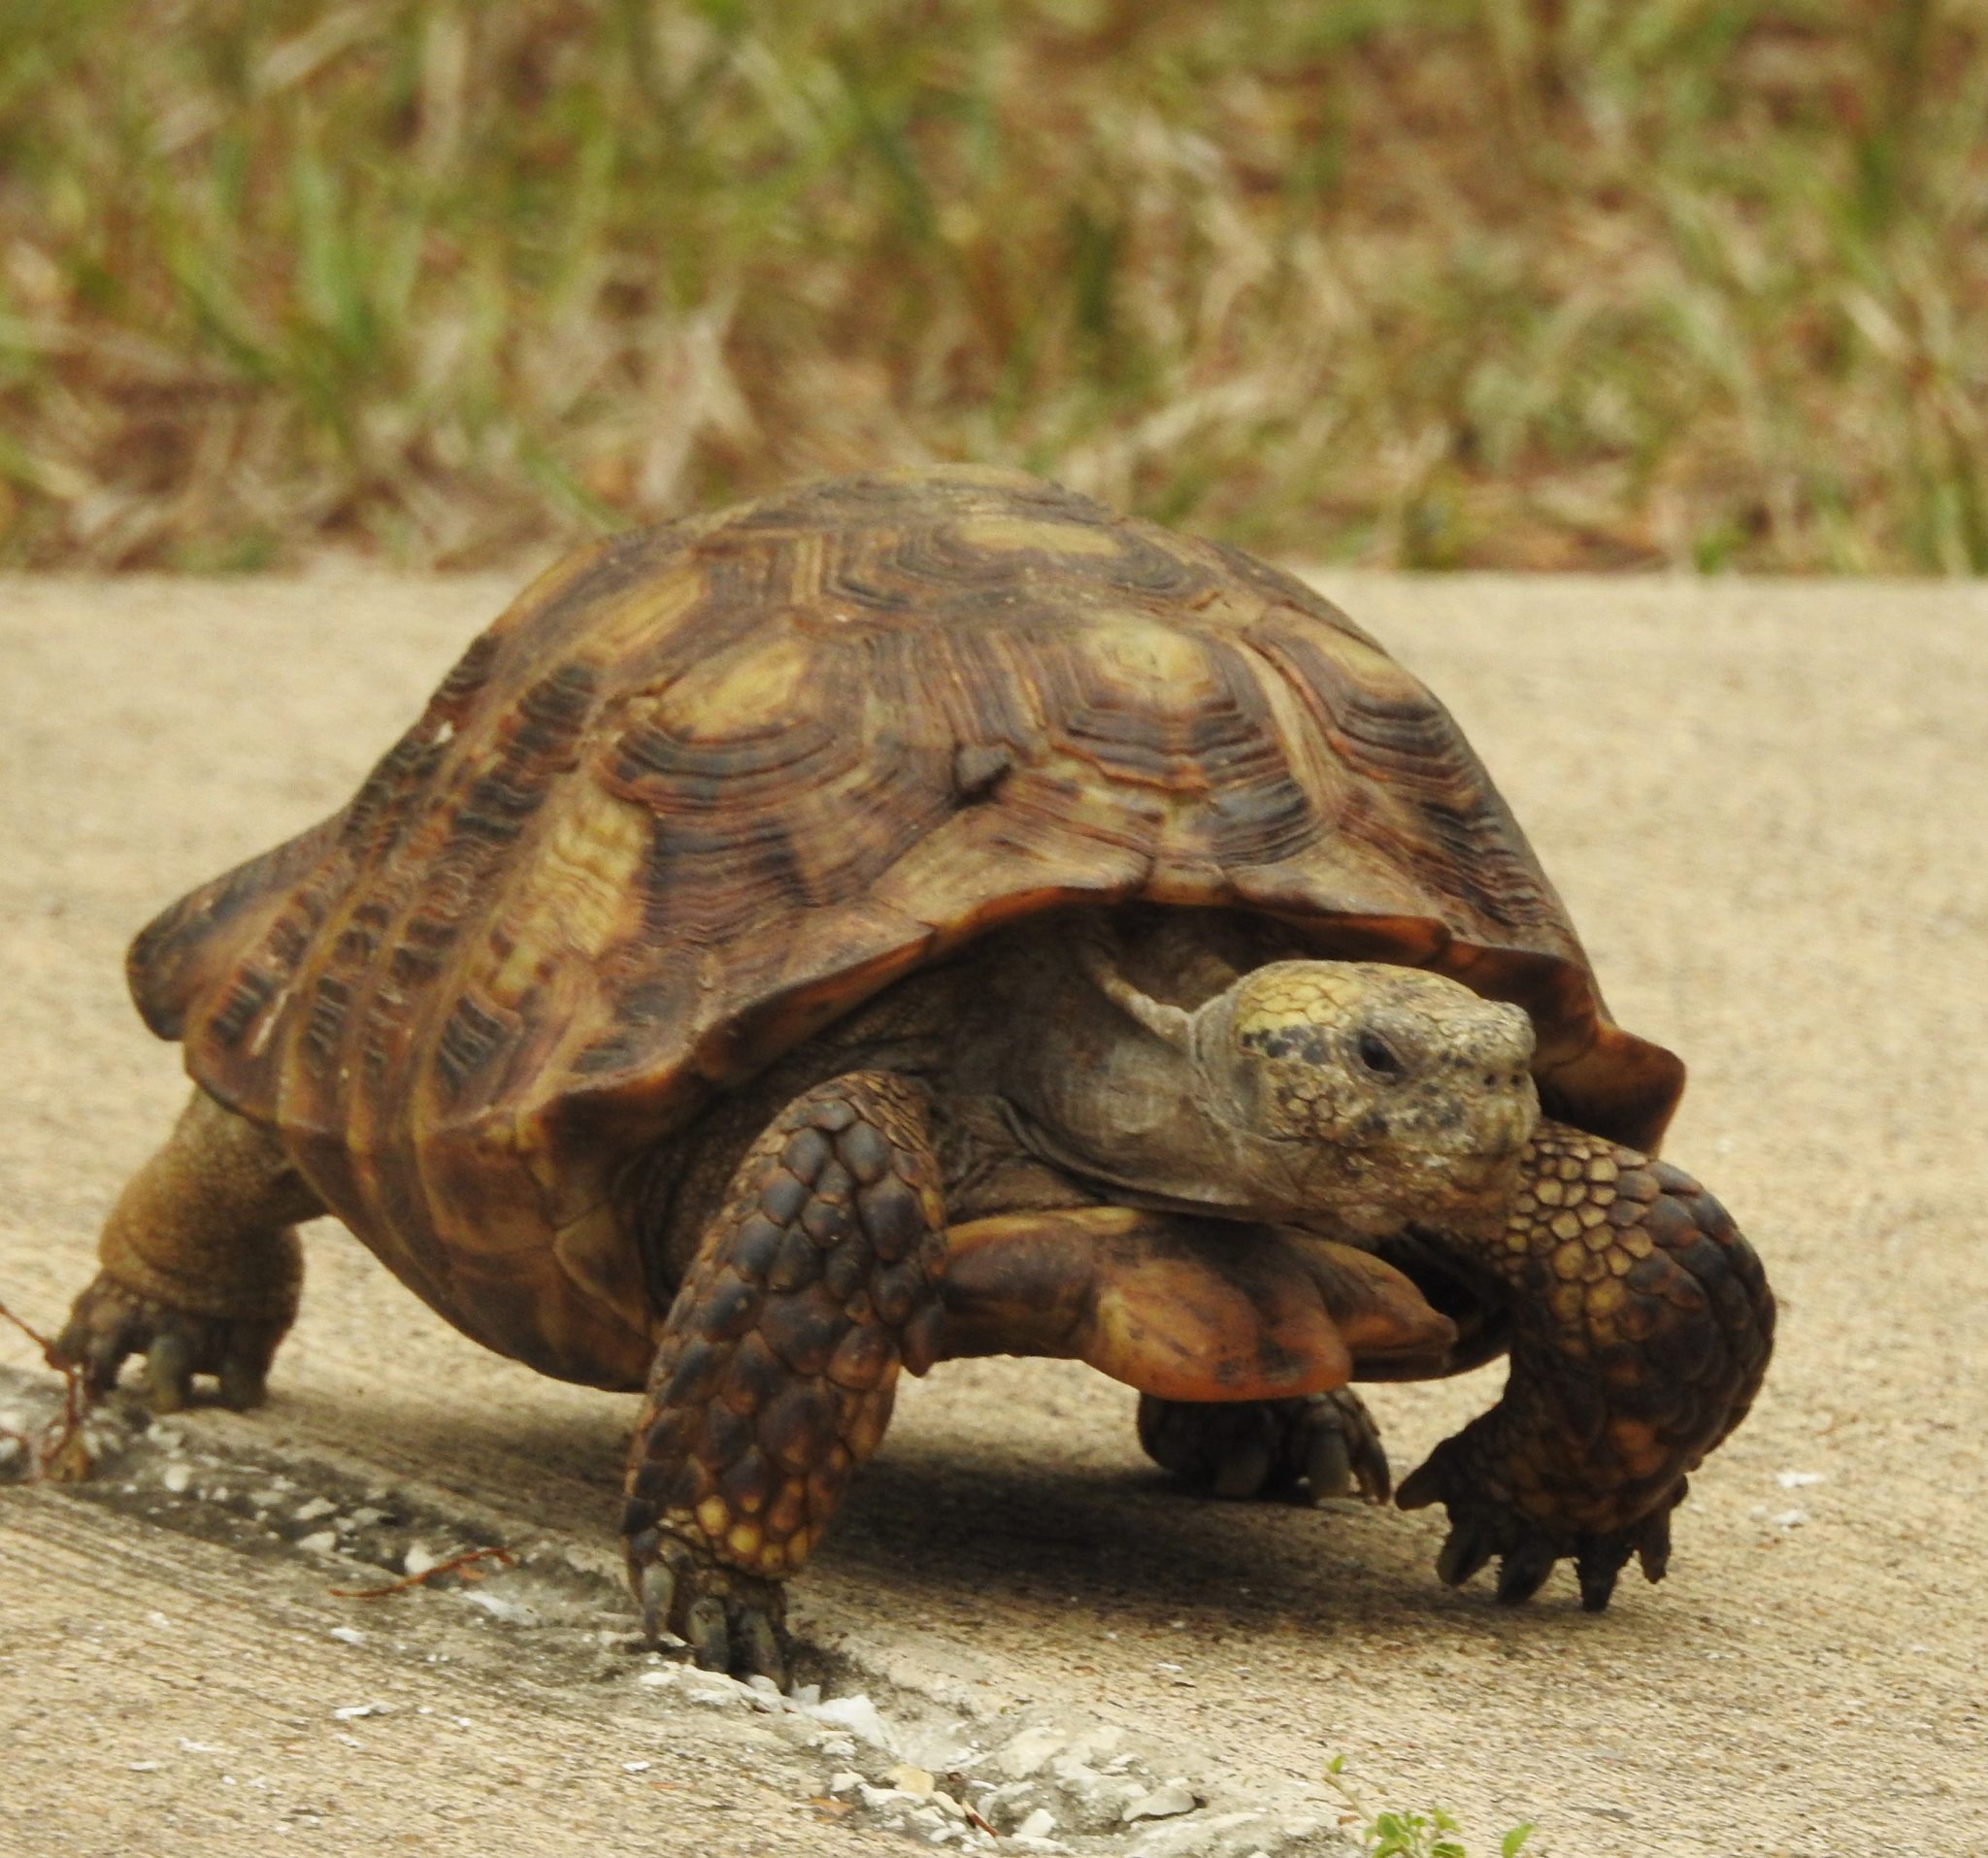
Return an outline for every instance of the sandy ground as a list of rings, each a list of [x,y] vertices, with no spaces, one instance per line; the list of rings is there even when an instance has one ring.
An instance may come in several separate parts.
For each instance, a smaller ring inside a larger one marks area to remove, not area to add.
[[[1670,1580],[1582,1616],[1566,1575],[1521,1612],[1437,1584],[1429,1514],[1201,1504],[1168,1490],[1138,1453],[1126,1391],[1064,1364],[957,1364],[906,1392],[893,1434],[798,1595],[830,1692],[864,1692],[962,1798],[1013,1773],[1018,1725],[1052,1744],[1093,1728],[1085,1773],[1187,1779],[1200,1811],[1071,1837],[1110,1779],[1069,1783],[1052,1836],[1078,1850],[1174,1852],[1332,1847],[1320,1771],[1337,1754],[1373,1806],[1447,1808],[1480,1853],[1522,1818],[1547,1854],[1972,1852],[1988,1849],[1983,1554],[1988,1068],[1988,590],[1466,579],[1329,583],[1447,698],[1492,766],[1583,927],[1619,1018],[1683,1051],[1695,1079],[1667,1151],[1705,1177],[1752,1234],[1783,1300],[1782,1347],[1754,1418],[1696,1478]],[[315,1229],[306,1311],[260,1414],[199,1411],[114,1452],[95,1485],[0,1491],[0,1851],[424,1850],[892,1851],[903,1800],[828,1788],[841,1768],[879,1775],[890,1751],[725,1696],[704,1703],[630,1645],[610,1537],[628,1401],[543,1382],[447,1331],[332,1226]],[[0,1298],[50,1328],[87,1275],[96,1221],[181,1097],[174,1054],[143,1034],[121,994],[121,947],[156,905],[333,807],[508,586],[381,579],[273,582],[0,581],[0,929],[8,1009],[0,1018]],[[326,1590],[393,1564],[416,1536],[433,1551],[495,1540],[530,1550],[525,1567],[467,1590],[351,1602]],[[1400,1471],[1496,1393],[1496,1375],[1374,1395]],[[10,1339],[0,1405],[24,1399],[34,1351]]]

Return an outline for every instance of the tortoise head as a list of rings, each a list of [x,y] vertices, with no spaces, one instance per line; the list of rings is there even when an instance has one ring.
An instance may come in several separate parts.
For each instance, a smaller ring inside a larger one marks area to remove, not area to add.
[[[1478,996],[1453,979],[1420,970],[1376,963],[1291,960],[1254,969],[1206,1003],[1190,1019],[1189,1050],[1205,1107],[1251,1151],[1290,1176],[1296,1202],[1357,1233],[1386,1234],[1409,1219],[1426,1224],[1476,1220],[1501,1209],[1514,1186],[1520,1151],[1537,1125],[1541,1108],[1529,1069],[1535,1035],[1523,1010]]]

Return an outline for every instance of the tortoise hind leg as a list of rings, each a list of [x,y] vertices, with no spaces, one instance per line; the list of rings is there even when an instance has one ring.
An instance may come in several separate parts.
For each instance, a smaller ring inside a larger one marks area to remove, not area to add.
[[[56,1345],[59,1355],[83,1369],[92,1392],[108,1391],[128,1355],[145,1352],[149,1402],[158,1412],[176,1410],[187,1402],[194,1374],[216,1375],[222,1402],[236,1409],[260,1404],[273,1353],[296,1315],[302,1280],[302,1251],[293,1225],[325,1211],[271,1135],[197,1090],[165,1145],[130,1179],[106,1221],[99,1243],[100,1274],[77,1300]]]
[[[668,1316],[632,1452],[623,1525],[629,1568],[650,1638],[667,1629],[684,1640],[703,1667],[785,1679],[783,1581],[804,1563],[837,1506],[851,1469],[875,1452],[888,1419],[900,1366],[921,1375],[935,1360],[943,1316],[944,1217],[922,1090],[884,1073],[853,1073],[810,1089],[777,1118],[743,1160]]]
[[[1366,1406],[1350,1387],[1287,1399],[1233,1402],[1181,1402],[1143,1394],[1138,1410],[1138,1437],[1150,1458],[1192,1487],[1224,1498],[1297,1498],[1313,1503],[1357,1492],[1371,1502],[1385,1504],[1391,1495],[1391,1473],[1376,1424]]]

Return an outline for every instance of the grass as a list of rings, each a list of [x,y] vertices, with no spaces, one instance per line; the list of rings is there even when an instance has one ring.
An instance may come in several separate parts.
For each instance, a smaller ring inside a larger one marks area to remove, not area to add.
[[[1364,1858],[1470,1858],[1468,1847],[1462,1842],[1462,1827],[1449,1813],[1437,1807],[1423,1812],[1400,1809],[1372,1810],[1344,1776],[1345,1758],[1337,1756],[1327,1764],[1324,1779],[1350,1806],[1361,1841]],[[1499,1841],[1499,1858],[1517,1858],[1537,1828],[1529,1821],[1509,1828]]]
[[[1164,519],[1310,558],[1411,566],[1978,573],[1988,556],[1988,5],[1982,0],[946,0],[756,5],[746,0],[0,0],[0,563],[253,568],[343,545],[416,564],[468,565],[831,470],[960,456],[1019,463]]]

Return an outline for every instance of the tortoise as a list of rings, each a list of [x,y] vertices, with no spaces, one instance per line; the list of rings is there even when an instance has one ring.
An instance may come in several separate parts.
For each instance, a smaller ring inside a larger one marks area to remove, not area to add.
[[[1499,1556],[1498,1599],[1526,1600],[1571,1556],[1584,1606],[1600,1609],[1631,1556],[1659,1579],[1687,1473],[1742,1418],[1768,1362],[1774,1307],[1756,1257],[1714,1198],[1653,1153],[1684,1081],[1677,1058],[1613,1023],[1568,914],[1472,748],[1425,687],[1316,592],[1239,550],[1167,532],[1019,473],[958,467],[829,480],[713,515],[619,535],[554,566],[478,639],[344,811],[174,904],[135,940],[128,979],[146,1024],[183,1046],[193,1102],[115,1206],[59,1347],[99,1391],[141,1350],[154,1406],[177,1408],[203,1374],[234,1407],[256,1403],[302,1284],[297,1222],[334,1212],[413,1290],[469,1337],[556,1377],[646,1394],[629,1463],[621,1533],[649,1642],[675,1634],[706,1667],[784,1677],[784,1593],[884,1431],[899,1372],[990,1352],[1081,1359],[1138,1390],[1141,1442],[1179,1480],[1216,1494],[1388,1498],[1386,1454],[1350,1382],[1449,1376],[1508,1351],[1506,1392],[1405,1481],[1398,1501],[1447,1509],[1439,1576],[1454,1585]]]

